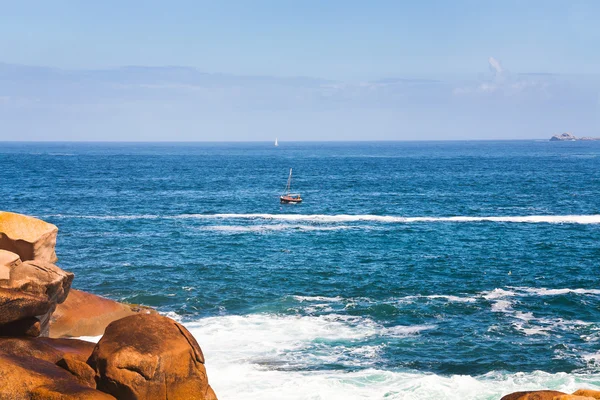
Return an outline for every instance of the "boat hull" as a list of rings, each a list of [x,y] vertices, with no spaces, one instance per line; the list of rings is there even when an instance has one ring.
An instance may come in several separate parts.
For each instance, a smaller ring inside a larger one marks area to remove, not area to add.
[[[300,203],[302,202],[302,199],[298,197],[299,198],[286,196],[281,196],[280,198],[280,202],[283,204]]]

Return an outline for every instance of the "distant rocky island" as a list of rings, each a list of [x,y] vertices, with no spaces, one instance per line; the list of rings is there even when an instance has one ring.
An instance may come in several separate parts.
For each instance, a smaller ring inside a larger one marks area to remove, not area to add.
[[[550,138],[550,141],[600,141],[600,138],[588,137],[577,137],[572,134],[568,132],[564,133],[555,135]]]

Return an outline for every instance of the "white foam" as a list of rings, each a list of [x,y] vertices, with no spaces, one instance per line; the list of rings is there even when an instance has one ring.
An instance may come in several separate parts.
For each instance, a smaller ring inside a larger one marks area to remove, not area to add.
[[[89,342],[96,343],[100,340],[102,336],[101,335],[99,336],[85,336],[77,337],[77,339]]]
[[[336,215],[312,214],[308,215],[300,214],[271,214],[259,213],[237,214],[227,213],[229,214],[196,214],[180,215],[174,218],[218,219],[257,219],[268,220],[301,221],[336,223],[341,222],[359,222],[364,221],[386,223],[436,222],[501,222],[524,223],[565,223],[588,224],[600,224],[600,215],[544,215],[522,216],[460,216],[438,217],[410,217],[392,216],[368,215],[348,215],[344,214]]]
[[[184,323],[200,344],[205,356],[209,382],[221,400],[354,400],[377,399],[412,400],[496,400],[508,393],[525,390],[554,389],[570,393],[582,387],[599,390],[600,374],[579,375],[562,373],[552,374],[538,371],[530,373],[510,373],[493,372],[478,376],[442,376],[429,373],[383,370],[374,368],[384,345],[369,345],[357,346],[356,342],[374,335],[413,335],[436,326],[395,327],[385,328],[366,318],[336,315],[318,317],[254,314],[246,316],[228,316],[204,318],[194,322]],[[356,367],[353,372],[339,370],[308,370],[298,367],[340,362]],[[593,365],[600,358],[599,354],[583,354],[582,358]],[[347,347],[336,343],[346,340],[352,341],[354,345]],[[335,343],[333,347],[318,347],[324,341]],[[308,300],[339,299],[314,296]],[[176,313],[168,315],[180,320]],[[87,338],[97,342],[99,337]],[[537,330],[527,334],[540,334]],[[530,318],[525,312],[523,319]]]
[[[566,288],[556,289],[538,288],[520,287],[515,287],[514,289],[531,295],[544,296],[552,296],[569,294],[571,293],[583,295],[600,295],[600,289],[583,289],[581,288],[573,289]]]
[[[600,353],[585,353],[581,355],[582,359],[589,363],[600,363]]]
[[[518,216],[422,216],[410,217],[373,215],[369,214],[357,215],[340,214],[336,215],[316,214],[278,214],[256,213],[220,213],[216,214],[195,214],[161,215],[146,214],[138,215],[68,215],[59,214],[47,215],[41,217],[77,218],[88,219],[104,219],[108,220],[117,219],[195,219],[207,220],[214,219],[228,220],[232,219],[241,220],[271,220],[293,222],[339,223],[365,222],[388,223],[449,222],[462,223],[485,222],[512,223],[543,223],[566,224],[600,224],[600,214],[586,215],[540,215]]]
[[[200,343],[205,355],[209,381],[221,400],[317,400],[403,399],[408,400],[492,400],[514,391],[548,388],[571,392],[582,387],[597,388],[599,375],[550,374],[542,372],[507,374],[495,372],[479,376],[443,376],[427,373],[382,370],[371,367],[380,355],[381,346],[366,345],[346,347],[342,345],[324,349],[310,347],[328,340],[334,341],[349,340],[353,342],[378,334],[417,334],[424,329],[434,329],[434,326],[384,328],[367,319],[347,316],[307,317],[266,314],[255,314],[246,316],[229,316],[205,318],[185,325]],[[300,365],[310,368],[314,364],[347,362],[352,359],[359,370],[350,373],[340,370],[305,370],[292,367]]]
[[[260,225],[223,225],[205,226],[197,228],[199,230],[214,231],[238,233],[255,232],[262,233],[260,232],[279,231],[289,230],[312,231],[331,231],[349,229],[352,227],[344,226],[317,226],[313,225],[287,224],[279,224],[269,225],[264,224]]]
[[[541,335],[545,336],[549,335],[550,328],[546,327],[541,327],[537,326],[531,327],[525,327],[524,324],[520,323],[514,323],[513,326],[516,330],[521,332],[528,336]]]
[[[516,293],[512,291],[508,291],[500,288],[495,289],[491,291],[481,293],[482,297],[488,300],[500,299],[502,298],[511,297],[516,295]]]
[[[423,331],[428,330],[436,329],[438,327],[435,325],[415,325],[413,326],[398,326],[387,328],[383,331],[384,336],[399,337],[409,336],[417,334]]]
[[[492,312],[502,312],[506,313],[512,311],[512,303],[511,301],[503,300],[497,300],[492,304],[491,309]]]
[[[345,299],[339,296],[332,297],[320,296],[300,296],[294,295],[296,296],[291,296],[296,300],[302,302],[311,302],[315,301],[324,302],[322,301],[329,302],[341,302]]]
[[[446,300],[450,302],[471,303],[475,302],[478,300],[476,298],[472,297],[462,297],[451,295],[431,295],[427,296],[422,296],[429,299],[442,299]]]

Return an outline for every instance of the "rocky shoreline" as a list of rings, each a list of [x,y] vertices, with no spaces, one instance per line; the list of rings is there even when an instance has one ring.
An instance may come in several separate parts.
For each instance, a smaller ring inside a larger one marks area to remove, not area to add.
[[[23,400],[28,399],[95,400],[181,399],[216,400],[216,396],[208,382],[202,350],[192,335],[182,325],[147,308],[124,304],[70,288],[75,275],[58,267],[55,249],[58,230],[56,226],[28,216],[7,212],[0,212],[0,399]],[[72,338],[103,335],[97,344]]]

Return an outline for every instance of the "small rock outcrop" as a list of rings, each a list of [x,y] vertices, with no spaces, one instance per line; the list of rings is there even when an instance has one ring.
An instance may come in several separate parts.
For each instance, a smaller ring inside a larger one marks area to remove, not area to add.
[[[600,391],[585,389],[581,389],[571,394],[567,394],[559,391],[547,390],[534,391],[516,392],[502,397],[501,400],[591,400],[600,399]]]
[[[572,134],[568,132],[563,133],[555,135],[550,138],[550,141],[595,141],[600,140],[600,138],[588,137],[577,137]]]
[[[600,391],[593,390],[587,389],[580,389],[573,393],[573,395],[578,396],[588,397],[596,399],[600,399]]]
[[[216,396],[208,383],[202,351],[193,336],[180,324],[166,317],[155,314],[138,314],[118,320],[108,325],[104,335],[98,343],[88,362],[96,372],[97,388],[116,397],[120,400],[140,400],[144,399],[167,400],[187,399],[208,400],[216,400]]]
[[[64,303],[58,305],[52,316],[50,324],[50,337],[66,337],[99,336],[103,334],[106,327],[113,321],[135,314],[140,310],[132,308],[131,306],[113,301],[105,298],[81,291],[72,289]],[[149,310],[141,310],[143,311],[150,312]]]
[[[516,392],[502,397],[501,400],[554,400],[554,398],[558,396],[564,395],[567,393],[557,391],[549,390],[542,390],[538,391],[530,391]]]
[[[55,225],[46,222],[39,219],[23,215],[9,212],[0,212],[0,249],[4,249],[10,251],[19,255],[22,261],[37,260],[53,263],[57,261],[55,247],[58,229]]]

